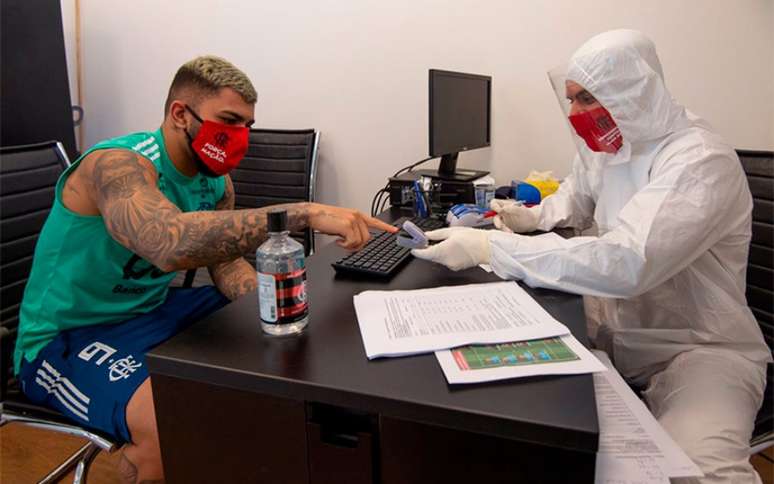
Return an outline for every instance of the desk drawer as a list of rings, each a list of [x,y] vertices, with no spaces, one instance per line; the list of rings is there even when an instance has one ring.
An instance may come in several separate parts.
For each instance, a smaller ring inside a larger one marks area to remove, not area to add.
[[[218,483],[248,483],[303,484],[309,482],[307,467],[305,413],[303,402],[195,382],[156,374],[151,376],[166,482],[173,484]]]
[[[577,452],[534,444],[413,422],[382,416],[380,420],[380,445],[381,484],[415,484],[484,483],[488,484],[539,483],[593,483],[596,454]]]
[[[375,482],[376,470],[378,466],[376,462],[378,437],[377,420],[375,416],[365,413],[317,403],[308,403],[306,429],[310,484],[369,484]]]

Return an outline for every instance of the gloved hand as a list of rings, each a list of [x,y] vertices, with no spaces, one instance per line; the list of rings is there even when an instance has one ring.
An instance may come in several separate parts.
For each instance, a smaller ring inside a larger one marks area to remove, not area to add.
[[[489,207],[497,213],[493,220],[495,227],[502,231],[521,233],[531,232],[537,229],[540,206],[528,208],[513,200],[492,199]]]
[[[489,235],[487,231],[466,227],[452,227],[426,232],[427,239],[442,242],[424,249],[412,249],[412,254],[416,257],[441,264],[455,271],[490,263]]]

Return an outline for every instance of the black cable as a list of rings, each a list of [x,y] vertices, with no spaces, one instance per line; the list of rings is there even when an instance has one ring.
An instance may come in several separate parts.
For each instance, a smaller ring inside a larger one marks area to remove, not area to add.
[[[379,211],[380,213],[379,207],[385,205],[385,200],[379,195],[386,195],[386,200],[389,200],[389,182],[382,188],[378,190],[372,199],[370,209],[370,213],[373,218]],[[397,171],[392,177],[396,177],[404,172],[413,170],[417,166],[425,162],[437,158],[432,156],[418,161]]]
[[[377,200],[375,208],[375,213],[378,214],[382,212],[383,210],[384,201],[389,199],[389,192],[386,190],[382,189],[382,190]]]
[[[437,157],[432,156],[418,161],[406,167],[402,168],[393,175],[393,177],[396,177],[402,173],[407,171],[411,171],[417,166],[425,162],[433,159]]]
[[[387,196],[385,196],[383,201],[379,210],[379,214],[380,213],[385,210],[386,207],[390,199],[389,194],[389,192],[387,192]]]
[[[376,210],[381,200],[380,194],[381,195],[385,193],[389,193],[388,189],[389,187],[389,182],[385,187],[378,190],[374,196],[371,203],[371,211],[370,213],[373,218],[376,214]]]

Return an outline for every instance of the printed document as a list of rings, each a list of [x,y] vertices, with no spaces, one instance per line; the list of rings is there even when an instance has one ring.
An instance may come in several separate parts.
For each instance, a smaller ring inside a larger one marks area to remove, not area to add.
[[[558,337],[490,345],[472,345],[446,350],[438,351],[435,353],[449,384],[473,383],[539,375],[577,374],[606,371],[606,367],[579,342],[571,334]]]
[[[386,356],[399,356],[422,353],[471,344],[499,343],[544,338],[569,334],[569,330],[551,316],[515,282],[510,281],[415,290],[385,291],[366,291],[354,297],[354,304],[366,352],[368,359]]]
[[[606,354],[600,351],[592,351],[610,371],[593,374],[600,433],[596,467],[596,484],[647,484],[668,483],[670,477],[702,476],[701,471],[663,429],[644,404],[634,393],[615,369]]]

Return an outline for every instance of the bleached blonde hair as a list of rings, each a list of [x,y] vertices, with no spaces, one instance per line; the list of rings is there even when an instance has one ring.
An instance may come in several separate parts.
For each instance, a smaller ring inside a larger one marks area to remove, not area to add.
[[[171,103],[184,95],[191,97],[190,102],[197,103],[202,99],[217,94],[219,90],[225,87],[231,88],[239,94],[245,102],[253,104],[257,101],[257,93],[247,75],[227,60],[216,56],[208,55],[198,57],[187,62],[179,68],[171,84],[165,106],[165,114],[168,113]]]

